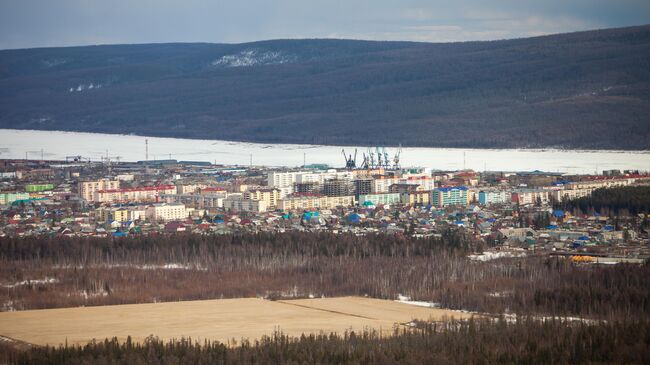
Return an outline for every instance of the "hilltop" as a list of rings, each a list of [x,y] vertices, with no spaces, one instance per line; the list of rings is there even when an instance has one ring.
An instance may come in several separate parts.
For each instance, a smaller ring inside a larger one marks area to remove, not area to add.
[[[183,43],[46,48],[0,51],[0,128],[58,130],[137,134],[155,136],[221,139],[239,141],[360,145],[374,144],[453,147],[547,147],[605,149],[650,149],[650,25],[501,41],[448,43],[384,42],[328,39],[276,40],[239,44]]]

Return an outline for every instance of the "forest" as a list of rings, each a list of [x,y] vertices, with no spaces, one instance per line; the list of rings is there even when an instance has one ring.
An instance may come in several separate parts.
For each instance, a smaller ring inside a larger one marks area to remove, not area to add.
[[[0,362],[19,365],[38,364],[282,364],[638,364],[647,363],[650,358],[650,323],[645,317],[636,321],[601,322],[596,324],[568,323],[559,320],[535,321],[528,319],[510,323],[502,319],[494,321],[480,320],[457,322],[422,324],[416,328],[396,330],[393,336],[383,338],[374,332],[308,335],[297,338],[289,338],[281,333],[276,333],[255,342],[244,341],[234,348],[210,341],[200,342],[186,339],[164,342],[152,336],[141,344],[128,341],[120,343],[116,339],[93,342],[83,346],[39,347],[23,350],[16,350],[0,342]]]
[[[596,213],[607,216],[625,216],[641,214],[642,213],[646,215],[650,214],[650,186],[628,186],[602,189],[598,189],[593,192],[591,196],[570,200],[557,205],[569,211],[573,211],[577,213],[592,214]],[[643,222],[647,222],[647,217]]]
[[[650,25],[500,41],[449,43],[385,42],[328,39],[276,40],[238,44],[180,43],[49,48],[0,51],[0,128],[75,131],[274,143],[298,143],[336,145],[372,145],[493,148],[542,147],[641,150],[650,148],[650,126],[646,117],[650,112]],[[222,61],[250,54],[262,61],[272,54],[271,60],[240,68]]]
[[[183,300],[245,297],[288,298],[318,296],[366,295],[377,298],[395,299],[400,293],[414,299],[438,303],[443,307],[496,314],[509,313],[581,317],[614,320],[642,318],[650,314],[650,287],[646,284],[650,273],[650,265],[622,265],[606,266],[576,264],[567,259],[530,253],[525,257],[480,261],[470,260],[467,255],[483,249],[482,244],[461,230],[450,229],[443,232],[441,237],[411,238],[398,235],[376,235],[358,236],[350,234],[312,233],[205,235],[180,234],[167,236],[124,238],[0,238],[0,302],[3,310],[15,310]]]

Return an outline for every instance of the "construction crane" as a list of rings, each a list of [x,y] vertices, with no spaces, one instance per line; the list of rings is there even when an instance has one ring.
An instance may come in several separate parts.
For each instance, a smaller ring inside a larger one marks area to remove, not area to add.
[[[75,155],[77,156],[66,156],[66,163],[69,162],[81,162],[85,160],[85,161],[90,162],[90,158],[83,157],[79,155]]]

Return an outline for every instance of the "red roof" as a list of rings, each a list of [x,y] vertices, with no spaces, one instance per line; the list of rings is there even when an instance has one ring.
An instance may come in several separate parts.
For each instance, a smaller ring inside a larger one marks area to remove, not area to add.
[[[119,193],[124,192],[147,191],[155,191],[175,189],[177,188],[173,185],[160,185],[156,186],[144,187],[129,188],[113,189],[99,190],[96,192],[101,193]]]
[[[225,191],[226,189],[222,187],[205,187],[207,188],[202,188],[201,191]]]

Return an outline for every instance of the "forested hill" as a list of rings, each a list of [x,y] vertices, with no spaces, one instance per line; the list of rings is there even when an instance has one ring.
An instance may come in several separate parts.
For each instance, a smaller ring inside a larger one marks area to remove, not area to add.
[[[373,144],[462,147],[553,147],[610,149],[650,149],[650,25],[501,41],[435,44],[426,43],[337,40],[278,40],[239,44],[149,44],[30,49],[0,51],[0,128],[63,130],[269,142],[334,144]]]

